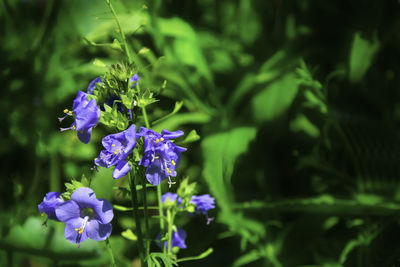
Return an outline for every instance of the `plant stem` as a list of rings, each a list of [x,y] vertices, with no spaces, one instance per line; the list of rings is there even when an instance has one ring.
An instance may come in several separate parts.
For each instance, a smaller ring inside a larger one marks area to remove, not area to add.
[[[131,192],[131,197],[133,209],[133,214],[135,222],[136,228],[136,232],[138,239],[138,249],[141,262],[141,266],[145,267],[145,251],[143,246],[144,242],[142,231],[140,223],[139,210],[138,200],[136,188],[133,177],[132,176],[134,171],[132,171],[132,174],[130,171],[128,175]]]
[[[145,123],[146,128],[150,128],[150,126],[147,115],[146,108],[144,107],[142,107],[142,113]]]
[[[146,247],[146,255],[148,255],[150,251],[150,247],[149,228],[149,220],[147,202],[147,192],[146,181],[144,175],[143,176],[141,180],[143,188],[142,195],[143,206],[145,225],[145,229]]]
[[[110,256],[111,262],[111,266],[116,267],[115,259],[112,251],[111,246],[109,239],[108,237],[105,241],[106,241],[106,244],[107,250]]]
[[[171,254],[172,250],[171,252],[172,238],[172,224],[173,222],[170,209],[168,209],[167,212],[168,229],[168,246],[167,251],[168,249],[168,254]]]
[[[127,44],[126,38],[122,30],[122,28],[119,21],[115,11],[110,1],[111,0],[106,0],[107,3],[113,15],[116,22],[122,39],[124,46],[125,50],[129,63],[133,62],[132,61],[131,54],[130,56],[130,51]]]

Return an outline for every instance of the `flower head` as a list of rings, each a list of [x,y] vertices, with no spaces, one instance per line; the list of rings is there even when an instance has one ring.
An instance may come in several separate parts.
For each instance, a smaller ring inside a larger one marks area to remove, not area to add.
[[[186,232],[183,229],[177,228],[177,231],[172,231],[171,246],[171,251],[174,247],[178,247],[181,249],[185,249],[186,247],[185,240],[187,236]],[[164,244],[165,248],[169,249],[168,248],[168,241],[165,241]],[[157,240],[161,240],[161,235],[160,233],[157,237]],[[161,244],[159,244],[160,246],[161,248]]]
[[[99,156],[95,160],[95,164],[98,166],[105,167],[116,166],[113,173],[113,178],[116,179],[120,178],[124,176],[131,170],[131,165],[125,160],[132,151],[136,144],[136,125],[131,125],[128,129],[122,132],[116,134],[112,134],[107,136],[103,138],[102,143],[105,149],[101,151]]]
[[[64,110],[65,116],[58,119],[61,121],[68,116],[75,115],[75,120],[69,128],[61,128],[61,131],[69,130],[73,130],[77,131],[77,135],[80,141],[87,144],[90,141],[92,128],[98,123],[100,116],[100,110],[98,107],[95,99],[88,100],[88,94],[81,91],[79,91],[73,103],[73,108],[72,112],[67,109]]]
[[[64,234],[66,239],[73,243],[77,243],[78,245],[89,237],[94,240],[99,241],[105,240],[111,233],[112,227],[110,223],[113,217],[113,211],[112,206],[106,199],[97,199],[92,189],[85,187],[80,187],[71,196],[71,200],[63,202],[57,206],[55,212],[58,219],[62,222],[66,223]]]
[[[158,185],[163,180],[167,178],[169,179],[169,184],[173,184],[169,176],[175,177],[177,174],[174,168],[178,167],[181,159],[181,153],[187,150],[186,149],[178,146],[171,142],[170,139],[176,138],[184,134],[182,131],[171,132],[166,130],[162,130],[161,134],[157,133],[152,130],[142,127],[141,127],[137,136],[144,137],[144,147],[145,149],[144,154],[139,163],[141,166],[147,167],[146,172],[146,177],[149,182],[154,185]]]
[[[209,224],[213,218],[209,218],[208,215],[208,210],[215,208],[215,199],[208,194],[203,194],[205,195],[198,195],[200,196],[195,195],[194,194],[189,202],[195,205],[196,205],[195,212],[199,214],[203,214],[206,215],[207,220],[207,224]]]
[[[61,193],[57,192],[50,192],[46,194],[46,195],[43,199],[43,200],[38,206],[39,212],[43,214],[44,212],[48,217],[50,219],[59,221],[58,220],[56,216],[55,211],[55,210],[58,205],[64,202],[64,201],[61,197]]]

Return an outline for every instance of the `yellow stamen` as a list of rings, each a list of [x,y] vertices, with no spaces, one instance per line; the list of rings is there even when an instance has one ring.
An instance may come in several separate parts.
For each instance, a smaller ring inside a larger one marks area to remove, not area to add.
[[[161,140],[157,138],[156,141],[156,143],[159,143],[160,141]]]
[[[68,109],[63,109],[65,110],[62,112],[67,113],[70,111]]]
[[[41,216],[44,216],[45,214],[46,213],[41,213]]]
[[[115,147],[115,144],[112,144],[112,147]]]
[[[97,160],[98,158],[97,157],[93,160]]]
[[[167,172],[170,174],[171,174],[171,170],[170,172],[169,168],[166,168]]]
[[[72,115],[72,111],[68,111],[68,114],[71,115]]]
[[[72,126],[73,130],[76,130],[76,126],[74,125]]]
[[[76,228],[75,227],[75,231],[78,231],[78,234],[82,234],[83,232],[83,228],[81,227],[78,228],[80,229]]]
[[[175,165],[177,164],[173,161],[175,160],[171,160],[172,165],[176,166]]]
[[[115,155],[118,154],[119,150],[118,148],[114,153]]]
[[[160,141],[164,141],[164,138],[162,137],[161,136]]]

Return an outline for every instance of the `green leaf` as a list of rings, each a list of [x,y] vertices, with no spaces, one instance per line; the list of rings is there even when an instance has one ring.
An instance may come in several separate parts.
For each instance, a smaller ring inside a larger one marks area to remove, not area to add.
[[[265,89],[253,97],[252,102],[252,107],[255,120],[259,122],[270,121],[283,114],[292,103],[294,99],[298,92],[298,85],[296,77],[293,73],[289,73],[272,83],[266,86]]]
[[[320,132],[318,128],[308,120],[308,118],[302,114],[299,114],[295,119],[291,121],[289,126],[291,130],[292,131],[296,133],[299,132],[303,132],[307,134],[313,138],[316,138],[320,136]]]
[[[371,66],[373,59],[375,55],[378,51],[380,47],[380,44],[376,34],[374,35],[372,40],[367,40],[362,37],[360,32],[356,32],[354,35],[353,41],[350,53],[350,59],[349,66],[350,68],[349,73],[349,77],[351,82],[360,82],[368,70]]]
[[[124,231],[121,234],[121,236],[129,240],[135,241],[137,240],[137,236],[133,233],[131,229],[128,229]]]
[[[257,260],[261,258],[261,257],[258,251],[256,250],[251,250],[251,251],[241,256],[237,259],[235,261],[232,266],[235,267],[239,267],[248,264]]]

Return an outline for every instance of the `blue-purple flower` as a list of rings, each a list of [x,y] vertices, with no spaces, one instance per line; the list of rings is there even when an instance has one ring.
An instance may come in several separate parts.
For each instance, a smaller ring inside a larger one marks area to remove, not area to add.
[[[40,213],[48,215],[48,219],[57,220],[58,222],[58,218],[56,216],[55,210],[58,205],[64,202],[64,201],[61,197],[61,193],[57,192],[51,192],[47,193],[42,202],[38,205],[38,209]]]
[[[98,78],[93,79],[90,83],[87,89],[87,93],[89,94],[93,94],[94,89],[97,88],[96,85],[96,83],[102,83],[102,81],[101,77],[96,77]]]
[[[81,91],[79,91],[73,103],[73,108],[72,112],[67,109],[64,110],[65,116],[59,119],[60,123],[65,117],[75,115],[75,120],[69,128],[61,128],[61,131],[69,130],[73,130],[77,131],[77,135],[80,141],[87,144],[90,141],[92,129],[98,122],[100,117],[100,110],[98,107],[95,99],[88,100],[88,94]]]
[[[174,247],[178,247],[181,249],[185,249],[186,247],[185,240],[187,236],[185,231],[183,229],[177,228],[177,231],[172,231],[171,240],[171,252]],[[168,249],[168,241],[165,241],[164,244],[165,248]],[[161,234],[158,234],[157,239],[157,240],[161,240]],[[161,244],[158,245],[161,246]]]
[[[168,192],[164,194],[163,194],[161,198],[163,204],[164,203],[168,200],[167,199],[172,202],[177,202],[177,204],[181,204],[182,203],[182,199],[175,193]]]
[[[89,238],[98,241],[103,241],[110,235],[112,230],[111,221],[113,217],[113,211],[112,206],[106,199],[97,199],[92,189],[85,187],[80,187],[71,196],[71,201],[66,201],[58,205],[55,210],[57,218],[62,222],[66,223],[64,234],[66,239],[73,243],[79,244]]]
[[[105,149],[101,151],[99,156],[95,159],[95,163],[97,166],[106,167],[116,166],[113,172],[113,178],[118,179],[124,176],[131,170],[131,165],[125,160],[132,151],[136,144],[136,125],[131,125],[128,129],[122,132],[116,134],[112,134],[107,136],[103,138],[102,143]]]
[[[174,168],[178,167],[181,159],[181,153],[187,150],[186,149],[178,146],[171,142],[170,139],[176,138],[185,134],[181,131],[170,132],[166,130],[162,130],[161,134],[147,128],[141,127],[137,136],[144,138],[144,147],[145,149],[144,154],[139,163],[141,166],[147,167],[146,172],[146,177],[149,182],[154,185],[158,185],[163,180],[167,178],[169,179],[169,184],[173,184],[169,176],[175,177],[177,174]]]
[[[207,224],[208,224],[214,219],[208,217],[208,210],[215,208],[215,199],[208,194],[203,194],[205,195],[198,195],[200,196],[195,195],[194,194],[189,202],[195,205],[196,205],[195,210],[196,213],[206,215],[207,220]]]
[[[132,88],[136,86],[138,84],[136,83],[140,78],[138,75],[139,74],[135,74],[128,80],[131,82],[135,82],[131,87]]]

